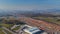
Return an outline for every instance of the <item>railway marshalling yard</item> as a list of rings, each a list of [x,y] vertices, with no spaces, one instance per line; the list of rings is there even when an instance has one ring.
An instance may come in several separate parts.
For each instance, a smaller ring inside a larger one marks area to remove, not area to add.
[[[58,25],[54,23],[47,22],[42,20],[37,20],[37,19],[34,19],[29,17],[19,17],[19,18],[17,18],[17,20],[21,21],[21,22],[23,22],[31,26],[35,26],[38,27],[40,29],[44,30],[45,32],[47,32],[48,34],[60,34],[60,25]],[[10,26],[12,26],[12,24],[10,25],[9,24],[5,24],[5,25],[3,24],[4,27],[3,28],[2,31],[0,31],[0,33],[4,32],[3,34],[6,33],[3,30],[5,28],[5,30],[9,31],[9,33],[11,34],[11,33],[15,33],[16,32],[10,31],[9,29],[7,29],[7,27],[10,28]],[[20,29],[19,27],[18,29]],[[18,31],[21,32],[21,31]],[[0,29],[1,30],[1,28]],[[8,25],[8,26],[7,25]],[[6,26],[7,26],[7,27]],[[13,29],[14,30],[14,29]]]
[[[38,20],[26,17],[20,17],[19,20],[25,22],[29,25],[35,26],[39,28],[40,29],[44,30],[50,34],[60,34],[60,25],[54,24],[55,23],[50,23],[40,20]]]

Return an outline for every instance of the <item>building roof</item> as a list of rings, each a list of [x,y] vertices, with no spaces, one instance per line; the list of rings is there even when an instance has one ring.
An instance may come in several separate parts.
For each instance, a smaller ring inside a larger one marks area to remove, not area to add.
[[[28,27],[24,29],[25,32],[30,33],[35,33],[39,31],[42,31],[36,27],[26,26]]]

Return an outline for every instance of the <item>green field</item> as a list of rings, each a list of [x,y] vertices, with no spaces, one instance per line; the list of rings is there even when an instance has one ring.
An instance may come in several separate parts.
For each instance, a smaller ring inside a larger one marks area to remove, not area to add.
[[[0,30],[0,34],[5,34],[5,33]]]
[[[15,28],[12,30],[17,30],[21,27],[19,26]]]
[[[0,28],[0,34],[4,34],[6,33],[2,32],[3,28]]]
[[[60,25],[60,21],[58,21],[58,19],[54,17],[32,17],[35,19],[39,20],[43,20],[48,22],[52,22]]]
[[[12,34],[12,33],[6,30],[4,31],[8,34]]]
[[[0,24],[0,26],[4,26],[4,27],[9,28],[13,25],[11,24]],[[0,34],[4,34],[5,33],[1,31],[4,30],[2,27],[0,27]],[[12,34],[10,32],[5,30],[5,31],[7,34]]]
[[[0,24],[0,25],[5,27],[8,28],[12,27],[14,25],[12,24]]]
[[[0,28],[0,31],[4,29],[2,28]]]

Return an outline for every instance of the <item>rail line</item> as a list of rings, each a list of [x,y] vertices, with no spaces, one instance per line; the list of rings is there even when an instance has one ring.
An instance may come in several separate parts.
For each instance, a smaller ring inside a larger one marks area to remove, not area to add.
[[[60,34],[60,26],[59,26],[55,24],[49,23],[41,20],[37,20],[30,18],[26,17],[23,17],[19,18],[19,20],[27,23],[27,24],[36,26],[41,29],[51,33],[52,34],[52,33],[56,33]]]

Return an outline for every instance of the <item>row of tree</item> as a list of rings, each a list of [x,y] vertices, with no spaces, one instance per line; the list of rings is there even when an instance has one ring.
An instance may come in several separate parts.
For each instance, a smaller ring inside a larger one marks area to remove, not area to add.
[[[4,18],[0,19],[1,24],[2,23],[9,24],[25,24],[25,23],[20,21],[17,19],[7,19]]]

